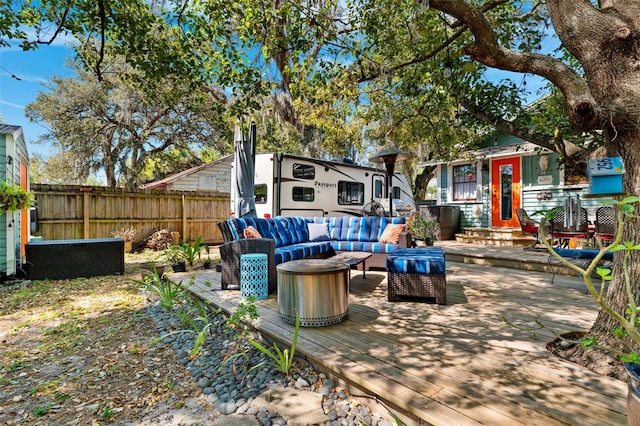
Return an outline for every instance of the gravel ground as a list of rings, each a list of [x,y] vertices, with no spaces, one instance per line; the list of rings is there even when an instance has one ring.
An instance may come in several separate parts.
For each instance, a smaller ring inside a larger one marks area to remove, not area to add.
[[[222,314],[209,314],[209,333],[196,358],[190,357],[196,334],[177,331],[190,329],[190,325],[179,313],[187,309],[179,305],[169,312],[159,307],[156,295],[140,288],[133,280],[140,278],[137,265],[128,263],[125,275],[83,279],[14,283],[0,287],[0,425],[85,425],[110,424],[143,426],[155,424],[186,425],[242,424],[271,425],[302,424],[387,426],[394,423],[390,414],[374,412],[367,408],[368,402],[350,395],[298,357],[289,376],[278,372],[269,364],[258,366],[265,356],[243,340],[235,339]],[[327,420],[305,423],[287,416],[291,409],[313,401]],[[289,399],[269,402],[278,389]]]

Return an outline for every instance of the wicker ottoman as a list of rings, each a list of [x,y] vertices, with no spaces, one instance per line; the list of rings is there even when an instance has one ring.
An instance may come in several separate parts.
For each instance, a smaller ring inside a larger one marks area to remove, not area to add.
[[[412,300],[433,300],[442,305],[446,304],[446,267],[444,254],[440,248],[433,248],[398,249],[389,256],[386,261],[386,269],[388,273],[388,301]]]

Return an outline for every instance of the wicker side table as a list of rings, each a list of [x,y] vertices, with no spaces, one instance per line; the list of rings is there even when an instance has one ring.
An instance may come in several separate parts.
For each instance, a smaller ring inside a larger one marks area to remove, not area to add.
[[[388,301],[435,299],[438,304],[446,305],[446,277],[445,273],[446,267],[444,255],[441,249],[432,248],[424,249],[405,249],[399,250],[388,256],[386,267],[388,274]]]

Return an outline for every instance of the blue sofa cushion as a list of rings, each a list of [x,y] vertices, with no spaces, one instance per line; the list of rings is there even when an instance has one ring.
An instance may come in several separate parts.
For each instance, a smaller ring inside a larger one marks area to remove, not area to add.
[[[387,271],[399,273],[434,274],[446,274],[446,265],[444,255],[441,248],[420,248],[418,249],[400,249],[387,257],[386,262],[386,267]]]
[[[332,251],[331,243],[327,241],[321,242],[314,242],[294,244],[280,247],[276,247],[274,254],[275,254],[275,263],[278,264],[289,261],[301,259],[327,253]]]
[[[600,251],[596,249],[567,249],[560,248],[554,249],[556,253],[563,257],[577,259],[593,259]],[[613,260],[613,252],[606,252],[602,260]]]
[[[391,253],[397,248],[399,244],[384,244],[378,242],[387,224],[391,223],[396,224],[406,223],[406,219],[402,217],[389,218],[385,217],[317,217],[313,218],[293,217],[283,217],[279,216],[274,218],[229,218],[229,227],[234,239],[242,239],[244,229],[249,226],[253,226],[263,238],[269,238],[275,241],[276,248],[293,246],[310,242],[308,224],[326,224],[333,249],[339,251],[367,251],[375,253]],[[291,254],[284,254],[283,258],[296,257],[296,251],[300,248],[291,248]]]
[[[307,221],[303,218],[297,217],[277,217],[272,219],[247,217],[245,218],[229,218],[230,229],[234,239],[243,239],[243,230],[249,226],[253,226],[260,234],[264,238],[269,238],[275,241],[276,247],[280,247],[292,244],[302,243],[308,241]]]

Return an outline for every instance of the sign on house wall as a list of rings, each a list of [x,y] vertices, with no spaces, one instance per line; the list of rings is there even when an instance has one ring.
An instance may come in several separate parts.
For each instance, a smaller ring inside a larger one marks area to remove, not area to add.
[[[542,153],[534,155],[522,157],[522,181],[524,187],[559,185],[560,181],[559,162],[558,163],[559,156],[555,153]]]

